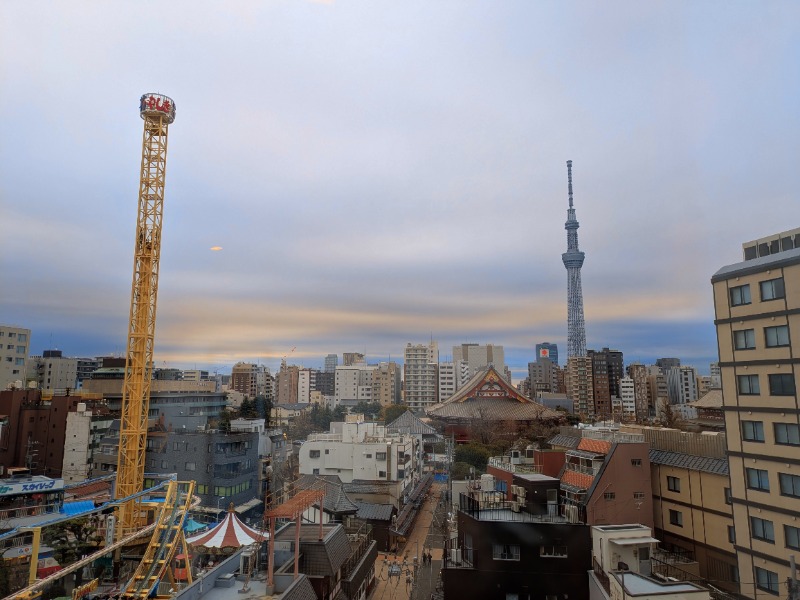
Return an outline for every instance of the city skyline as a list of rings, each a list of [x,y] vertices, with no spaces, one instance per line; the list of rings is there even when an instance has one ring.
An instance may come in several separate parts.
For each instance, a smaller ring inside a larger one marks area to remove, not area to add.
[[[564,246],[565,160],[573,160],[585,263],[582,273],[587,348],[619,348],[627,362],[674,355],[704,371],[717,357],[710,278],[718,266],[741,260],[741,242],[796,227],[800,221],[798,157],[800,153],[799,84],[784,75],[796,68],[799,8],[789,3],[730,3],[722,12],[711,2],[652,5],[619,2],[610,10],[587,3],[405,4],[390,8],[336,3],[242,4],[221,10],[202,3],[159,5],[158,21],[132,3],[52,5],[34,2],[0,6],[0,80],[11,93],[0,96],[0,237],[2,241],[0,322],[31,329],[31,354],[55,347],[72,356],[124,353],[129,302],[141,130],[137,107],[142,92],[160,91],[174,98],[178,113],[170,135],[155,354],[158,365],[225,369],[241,359],[277,366],[283,356],[315,367],[329,352],[365,351],[369,359],[401,358],[404,346],[435,339],[443,350],[464,342],[501,344],[516,377],[535,356],[535,343],[554,341],[566,356],[566,279],[561,258]]]

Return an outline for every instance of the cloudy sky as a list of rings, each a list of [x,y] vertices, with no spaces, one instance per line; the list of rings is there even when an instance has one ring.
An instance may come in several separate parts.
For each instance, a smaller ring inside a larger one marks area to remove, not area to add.
[[[405,344],[439,340],[442,360],[461,342],[501,343],[518,377],[539,341],[555,341],[566,355],[566,273],[560,258],[566,247],[566,160],[572,159],[580,248],[587,253],[582,271],[588,348],[620,348],[628,361],[675,355],[705,371],[716,354],[710,277],[720,266],[740,261],[742,242],[800,226],[800,4],[793,1],[738,2],[416,1],[58,2],[6,0],[0,11],[0,322],[31,328],[33,353],[54,347],[73,357],[124,352],[127,329],[142,131],[137,104],[142,93],[159,91],[175,99],[178,117],[170,129],[156,341],[157,363],[222,371],[238,360],[320,365],[324,354],[359,350],[372,359],[401,358]]]

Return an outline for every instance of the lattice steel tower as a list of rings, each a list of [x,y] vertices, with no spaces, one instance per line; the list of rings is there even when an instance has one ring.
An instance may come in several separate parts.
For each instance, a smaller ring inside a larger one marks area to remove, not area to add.
[[[581,277],[581,269],[585,256],[578,248],[578,232],[579,224],[576,218],[573,203],[572,172],[572,162],[570,159],[567,163],[568,175],[568,188],[569,200],[568,217],[565,224],[568,245],[567,252],[562,254],[562,259],[568,275],[568,328],[567,351],[568,358],[586,355],[586,342]]]
[[[123,498],[141,491],[143,487],[148,416],[153,364],[153,355],[166,163],[168,127],[175,119],[175,103],[169,98],[159,94],[144,94],[140,100],[140,115],[144,123],[137,224],[136,230],[125,378],[123,388],[117,475],[115,497]],[[134,502],[130,501],[120,507],[117,534],[118,540],[140,526],[139,512]]]

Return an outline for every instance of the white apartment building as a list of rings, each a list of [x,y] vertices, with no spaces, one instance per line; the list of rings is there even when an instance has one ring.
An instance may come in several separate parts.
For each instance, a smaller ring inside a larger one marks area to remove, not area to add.
[[[438,372],[439,362],[438,343],[431,340],[430,344],[407,345],[404,352],[404,403],[416,412],[436,404],[439,400],[438,389]]]
[[[480,345],[476,343],[467,343],[453,347],[453,364],[459,364],[462,360],[466,364],[468,371],[467,380],[479,372],[483,371],[489,366],[493,366],[498,373],[505,374],[506,370],[506,366],[504,360],[504,347],[492,344]]]
[[[353,406],[361,402],[372,402],[373,373],[377,366],[358,364],[349,366],[337,366],[335,370],[335,383],[334,406]]]
[[[31,331],[28,329],[0,324],[0,389],[5,389],[10,385],[20,382],[20,387],[25,386],[26,376],[26,363],[29,352]]]
[[[106,435],[114,420],[111,414],[96,415],[83,403],[78,403],[76,412],[67,412],[65,434],[64,455],[62,465],[62,476],[66,484],[83,482],[94,475],[92,469],[95,453],[100,453],[100,440]]]
[[[402,490],[413,483],[416,469],[415,440],[410,434],[388,434],[385,426],[372,422],[363,422],[363,415],[351,415],[346,422],[331,423],[331,429],[329,433],[310,435],[299,451],[299,474],[337,475],[343,483],[350,483],[354,480],[379,481],[395,481]]]
[[[310,402],[311,378],[311,369],[307,368],[300,368],[298,372],[297,401],[299,403],[306,403]]]
[[[444,401],[454,394],[458,388],[456,370],[454,363],[450,362],[439,362],[438,377],[438,394],[441,401]]]
[[[620,393],[621,409],[623,418],[627,420],[635,420],[636,416],[636,400],[635,383],[633,379],[629,377],[623,377],[620,381]]]
[[[78,386],[78,358],[63,357],[60,350],[45,350],[42,356],[31,356],[27,362],[27,381],[36,383],[37,387],[42,390],[64,390],[68,389],[75,390]]]

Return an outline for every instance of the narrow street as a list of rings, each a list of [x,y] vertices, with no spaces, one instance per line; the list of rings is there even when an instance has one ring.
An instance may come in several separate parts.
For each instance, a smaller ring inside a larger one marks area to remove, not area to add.
[[[436,511],[446,487],[443,483],[433,483],[417,516],[413,528],[404,547],[399,554],[379,552],[375,565],[376,586],[370,596],[371,600],[428,600],[435,589],[442,563],[443,543],[443,535],[439,525],[444,517]],[[422,557],[426,548],[432,556],[431,565],[423,565]],[[416,569],[416,583],[413,577],[415,572],[414,557],[418,557],[418,565]]]

